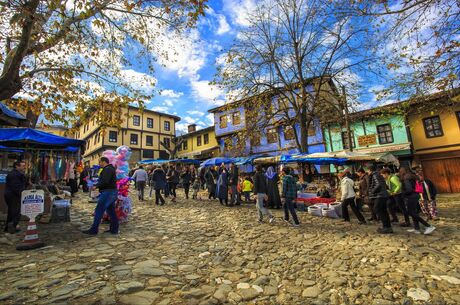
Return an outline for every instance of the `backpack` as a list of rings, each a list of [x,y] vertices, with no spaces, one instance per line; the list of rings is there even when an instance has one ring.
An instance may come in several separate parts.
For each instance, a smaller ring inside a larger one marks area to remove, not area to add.
[[[417,180],[415,183],[415,192],[418,193],[423,193],[423,186],[421,182]]]

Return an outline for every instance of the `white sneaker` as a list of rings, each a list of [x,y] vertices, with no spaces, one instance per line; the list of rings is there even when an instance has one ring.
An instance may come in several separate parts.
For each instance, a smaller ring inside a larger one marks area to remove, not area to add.
[[[431,226],[427,228],[426,229],[424,233],[424,235],[428,235],[432,233],[436,228],[433,226]]]
[[[300,227],[300,224],[295,224],[294,222],[293,227],[297,227],[295,228]]]
[[[412,233],[416,231],[415,229],[409,229],[406,231]]]
[[[415,231],[412,233],[417,234],[421,234],[421,231],[417,230],[413,230]]]
[[[269,222],[270,224],[274,222],[275,218],[274,216],[273,216],[269,218]]]

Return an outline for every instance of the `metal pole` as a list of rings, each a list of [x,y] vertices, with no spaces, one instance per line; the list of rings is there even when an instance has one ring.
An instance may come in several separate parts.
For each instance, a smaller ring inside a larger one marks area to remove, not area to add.
[[[349,118],[349,111],[346,97],[345,86],[342,86],[342,93],[343,105],[345,117],[345,122],[347,133],[347,137],[348,147],[350,151],[353,151],[352,142],[350,125]]]

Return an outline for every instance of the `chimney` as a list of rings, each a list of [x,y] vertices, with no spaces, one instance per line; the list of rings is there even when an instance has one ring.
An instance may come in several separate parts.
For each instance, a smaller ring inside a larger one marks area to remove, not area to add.
[[[196,124],[190,124],[192,125],[188,125],[188,133],[191,133],[196,131]]]

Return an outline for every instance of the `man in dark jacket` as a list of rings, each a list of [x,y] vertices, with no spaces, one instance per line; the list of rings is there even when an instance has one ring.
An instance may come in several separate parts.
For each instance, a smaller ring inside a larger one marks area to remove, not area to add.
[[[289,212],[293,219],[293,226],[297,228],[300,224],[295,210],[295,205],[294,201],[297,197],[297,186],[294,178],[290,174],[292,170],[288,167],[284,167],[283,170],[284,176],[282,179],[282,193],[281,197],[283,198],[284,202],[284,220],[289,223]]]
[[[231,188],[231,196],[230,205],[240,205],[239,199],[237,186],[239,177],[238,168],[233,162],[230,166],[229,179],[229,184]]]
[[[170,168],[166,174],[167,182],[168,182],[169,190],[170,194],[173,196],[172,201],[173,202],[177,201],[176,200],[177,195],[176,194],[176,188],[179,183],[179,173],[176,169],[175,165],[171,165]]]
[[[161,192],[165,187],[167,183],[166,179],[166,175],[162,167],[158,166],[153,172],[152,174],[150,183],[152,184],[155,190],[155,205],[159,205],[161,200],[161,205],[165,205],[165,201],[161,194]]]
[[[109,232],[112,234],[118,234],[119,224],[115,211],[115,206],[118,194],[116,182],[116,170],[109,162],[108,158],[104,157],[101,157],[99,164],[103,169],[100,174],[98,182],[95,187],[99,188],[100,193],[95,211],[93,224],[90,229],[83,231],[84,234],[93,235],[97,235],[99,226],[104,213],[106,210],[110,220],[110,229],[105,232]]]
[[[186,199],[189,199],[189,195],[190,185],[192,181],[192,174],[189,167],[185,167],[181,175],[180,176],[182,182],[182,186],[183,186]]]
[[[264,206],[264,201],[267,195],[267,189],[266,180],[264,175],[262,171],[262,167],[258,164],[256,168],[256,173],[254,177],[254,193],[256,196],[256,209],[257,207],[259,217],[258,218],[259,223],[263,223],[263,216],[266,215],[269,217],[269,221],[271,224],[274,220],[274,216],[270,212],[267,207]]]
[[[368,188],[369,198],[373,203],[375,214],[378,216],[382,223],[383,227],[377,230],[378,233],[386,234],[393,233],[391,225],[390,219],[387,208],[387,203],[389,195],[387,191],[387,188],[385,180],[381,174],[376,171],[376,166],[371,164],[368,168],[369,179],[368,184]]]
[[[26,178],[24,174],[25,168],[25,162],[21,161],[18,161],[13,163],[13,170],[7,174],[6,181],[4,197],[6,203],[8,208],[6,225],[4,231],[13,234],[20,231],[16,228],[20,220],[21,214],[21,194],[26,188],[27,183]]]

